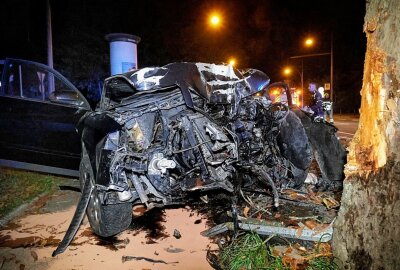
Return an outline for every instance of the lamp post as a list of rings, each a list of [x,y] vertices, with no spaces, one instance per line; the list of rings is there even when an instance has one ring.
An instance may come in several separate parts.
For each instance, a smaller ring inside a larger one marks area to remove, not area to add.
[[[301,98],[302,100],[301,107],[304,108],[304,72],[303,65],[303,61],[302,59],[301,66]]]
[[[331,40],[330,57],[330,89],[331,93],[330,97],[332,104],[333,102],[333,34],[331,31]],[[332,106],[330,119],[333,119],[333,104]]]

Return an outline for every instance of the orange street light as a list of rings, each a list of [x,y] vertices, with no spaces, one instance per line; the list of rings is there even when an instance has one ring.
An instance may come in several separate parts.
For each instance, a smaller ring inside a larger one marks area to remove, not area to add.
[[[292,71],[291,68],[285,68],[283,71],[284,75],[290,75]]]
[[[209,17],[209,22],[210,26],[214,27],[215,28],[219,27],[221,24],[221,16],[217,13],[212,13]]]
[[[306,45],[304,46],[311,47],[314,43],[314,39],[312,38],[307,38],[304,43]]]
[[[236,64],[236,59],[234,58],[230,58],[228,62],[230,64],[228,65],[235,66]]]

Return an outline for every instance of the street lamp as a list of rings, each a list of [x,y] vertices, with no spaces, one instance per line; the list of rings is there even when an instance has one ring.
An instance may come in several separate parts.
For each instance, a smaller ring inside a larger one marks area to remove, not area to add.
[[[221,24],[221,18],[220,14],[219,14],[215,12],[213,13],[209,16],[209,25],[214,28],[218,28]]]
[[[290,68],[285,68],[283,72],[285,75],[290,75],[292,71]]]
[[[310,47],[314,44],[314,39],[312,38],[307,38],[304,42],[305,46]]]

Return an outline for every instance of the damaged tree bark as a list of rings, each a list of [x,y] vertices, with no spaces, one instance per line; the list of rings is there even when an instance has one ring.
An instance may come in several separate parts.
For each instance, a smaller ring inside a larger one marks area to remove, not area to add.
[[[361,92],[362,100],[360,112],[360,122],[358,130],[349,148],[348,163],[345,170],[346,176],[342,200],[342,205],[335,226],[333,243],[335,256],[341,261],[343,269],[399,269],[400,261],[400,202],[399,198],[400,182],[400,90],[399,86],[400,76],[400,0],[369,0],[367,4],[364,29],[367,37],[367,49],[365,61],[363,85]]]

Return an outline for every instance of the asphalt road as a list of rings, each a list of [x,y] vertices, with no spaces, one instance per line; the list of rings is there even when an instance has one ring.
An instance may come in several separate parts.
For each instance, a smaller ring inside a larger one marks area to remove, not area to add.
[[[339,129],[337,133],[340,138],[350,140],[354,135],[358,127],[359,121],[359,116],[357,115],[335,115],[334,118],[334,122],[335,126]]]

